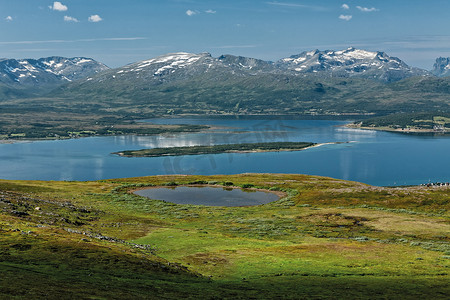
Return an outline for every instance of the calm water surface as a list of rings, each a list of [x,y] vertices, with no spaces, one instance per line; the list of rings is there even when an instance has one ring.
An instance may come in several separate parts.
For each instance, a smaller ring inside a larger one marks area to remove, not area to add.
[[[216,126],[213,131],[207,132],[160,136],[132,136],[98,137],[58,141],[21,142],[13,144],[0,144],[0,179],[78,180],[91,180],[164,174],[231,174],[251,172],[294,173],[328,176],[342,179],[359,181],[375,185],[394,185],[419,184],[431,181],[450,181],[450,138],[425,136],[406,135],[384,132],[347,129],[340,126],[347,122],[341,121],[311,120],[276,120],[204,119],[154,119],[149,121],[160,124],[210,124]],[[116,151],[147,148],[255,142],[271,142],[274,141],[303,141],[320,143],[353,141],[352,143],[329,145],[295,152],[228,154],[150,158],[124,158],[109,154]]]
[[[136,191],[136,194],[147,197],[151,199],[162,200],[178,204],[188,204],[214,206],[249,206],[265,204],[278,200],[280,198],[273,193],[257,191],[252,191],[237,189],[231,189],[212,187],[169,187],[165,188],[152,188]]]

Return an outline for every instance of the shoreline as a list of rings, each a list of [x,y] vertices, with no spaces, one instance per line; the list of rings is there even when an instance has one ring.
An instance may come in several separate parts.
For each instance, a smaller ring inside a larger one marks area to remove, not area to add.
[[[381,131],[398,133],[402,133],[409,134],[407,133],[418,134],[440,134],[449,135],[450,131],[437,131],[433,129],[410,128],[394,128],[386,126],[380,127],[365,127],[353,124],[346,124],[348,125],[344,125],[344,127],[352,129],[370,130]]]

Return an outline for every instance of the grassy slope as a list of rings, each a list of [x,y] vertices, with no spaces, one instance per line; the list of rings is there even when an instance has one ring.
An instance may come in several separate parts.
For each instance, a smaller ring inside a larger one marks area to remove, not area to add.
[[[0,297],[72,298],[214,298],[247,299],[251,297],[266,298],[393,298],[399,295],[413,299],[418,297],[445,299],[450,292],[448,285],[450,263],[449,222],[450,189],[417,187],[405,188],[379,188],[356,183],[303,175],[246,174],[230,176],[161,176],[88,182],[0,181]],[[267,205],[235,208],[176,205],[132,195],[127,191],[149,185],[196,183],[203,183],[262,187],[286,191],[288,197]]]

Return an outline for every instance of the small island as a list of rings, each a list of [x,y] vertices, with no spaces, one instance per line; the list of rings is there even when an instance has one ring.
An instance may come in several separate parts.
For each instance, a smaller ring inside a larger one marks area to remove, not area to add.
[[[166,148],[159,148],[136,150],[129,150],[112,153],[114,154],[126,157],[150,157],[171,156],[194,155],[210,154],[231,153],[241,153],[264,152],[289,151],[296,151],[305,149],[311,147],[323,145],[309,142],[269,142],[267,143],[254,143],[232,144],[205,146],[172,147]]]

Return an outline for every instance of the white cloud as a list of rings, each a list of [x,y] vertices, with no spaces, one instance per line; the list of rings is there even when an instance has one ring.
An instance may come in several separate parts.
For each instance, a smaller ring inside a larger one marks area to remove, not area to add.
[[[204,12],[210,14],[214,14],[217,12],[211,9],[209,9]]]
[[[64,16],[64,21],[69,22],[75,22],[75,23],[79,22],[79,20],[73,17],[69,16]]]
[[[186,13],[186,15],[191,16],[198,14],[198,12],[197,11],[187,10]]]
[[[344,3],[343,5],[342,3],[341,9],[342,7],[345,11],[346,10],[350,9],[349,5]]]
[[[340,14],[339,19],[343,20],[348,21],[352,19],[352,15],[341,15]]]
[[[88,19],[89,22],[99,22],[103,20],[100,16],[96,14],[97,15],[91,15]]]
[[[4,19],[8,22],[13,21],[13,18],[10,16],[8,16]]]
[[[55,1],[52,6],[49,6],[50,9],[57,11],[67,11],[68,9],[68,7],[67,6],[62,4],[61,2]]]
[[[358,6],[356,6],[357,9],[363,12],[374,12],[380,10],[374,7],[370,8]]]
[[[316,6],[300,4],[296,3],[280,2],[266,2],[266,4],[271,5],[285,7],[301,8],[314,10],[317,11],[323,11],[328,10],[325,8],[320,6]]]

